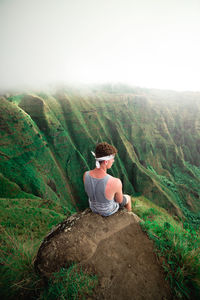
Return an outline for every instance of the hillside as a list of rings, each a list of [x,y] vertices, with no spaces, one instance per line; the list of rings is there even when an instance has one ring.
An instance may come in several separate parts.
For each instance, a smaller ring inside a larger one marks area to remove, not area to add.
[[[97,279],[93,275],[85,273],[73,265],[56,273],[54,282],[50,282],[47,289],[42,280],[35,272],[33,262],[41,242],[53,227],[78,211],[82,211],[89,206],[83,186],[82,177],[84,171],[94,167],[94,159],[91,153],[98,142],[105,141],[114,145],[118,150],[114,165],[109,172],[122,180],[124,192],[132,196],[133,210],[143,221],[142,226],[156,247],[156,255],[160,257],[175,299],[199,299],[200,285],[200,243],[199,236],[200,212],[200,93],[163,91],[134,88],[121,85],[105,85],[78,89],[69,87],[49,92],[32,92],[8,94],[0,96],[0,189],[1,223],[0,228],[1,254],[0,293],[2,299],[54,299],[69,298],[78,299],[90,295],[96,284]],[[139,276],[142,285],[144,277]]]
[[[90,151],[94,150],[96,143],[104,140],[115,145],[119,151],[111,173],[122,179],[125,192],[135,196],[143,195],[159,206],[167,209],[171,214],[198,224],[200,219],[200,203],[199,199],[200,173],[199,165],[200,159],[200,95],[196,93],[184,93],[139,89],[131,89],[121,86],[113,89],[109,85],[88,90],[64,89],[50,93],[28,93],[1,97],[0,109],[1,121],[0,163],[1,177],[1,197],[16,198],[37,197],[57,202],[71,210],[87,208],[87,199],[83,188],[82,175],[85,170],[94,166],[94,160]]]

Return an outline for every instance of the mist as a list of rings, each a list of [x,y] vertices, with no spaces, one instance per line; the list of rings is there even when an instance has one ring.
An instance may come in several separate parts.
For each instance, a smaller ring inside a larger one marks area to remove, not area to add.
[[[141,87],[165,89],[200,91],[200,61],[199,57],[200,49],[200,0],[143,0],[139,1],[129,0],[58,0],[0,0],[0,36],[1,40],[0,65],[0,89],[27,88],[41,88],[48,85],[65,84],[86,84],[112,82],[121,82]]]

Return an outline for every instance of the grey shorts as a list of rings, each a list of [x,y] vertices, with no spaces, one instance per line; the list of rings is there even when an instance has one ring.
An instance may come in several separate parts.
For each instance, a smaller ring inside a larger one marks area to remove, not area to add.
[[[119,207],[122,208],[126,205],[128,204],[128,199],[124,194],[123,196],[123,200],[120,204],[119,202]]]

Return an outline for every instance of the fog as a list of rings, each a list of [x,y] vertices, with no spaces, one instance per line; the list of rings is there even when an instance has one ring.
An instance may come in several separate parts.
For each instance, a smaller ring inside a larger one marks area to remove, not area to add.
[[[199,57],[200,49],[200,0],[194,0],[64,0],[0,0],[0,89],[31,87],[41,87],[49,84],[66,83],[92,83],[121,82],[142,87],[166,89],[200,91],[200,61]]]

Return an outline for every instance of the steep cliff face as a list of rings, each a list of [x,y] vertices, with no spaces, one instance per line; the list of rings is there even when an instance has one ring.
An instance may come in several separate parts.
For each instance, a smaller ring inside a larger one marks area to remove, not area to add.
[[[110,173],[122,179],[125,192],[134,195],[142,194],[157,204],[165,208],[173,214],[183,216],[192,220],[197,220],[200,207],[199,197],[200,175],[199,163],[200,159],[200,95],[196,93],[179,93],[145,90],[117,91],[101,89],[81,91],[67,89],[51,94],[23,94],[1,99],[0,109],[1,119],[1,158],[0,165],[2,177],[6,181],[17,184],[21,192],[31,194],[38,197],[59,201],[66,206],[70,205],[82,209],[87,207],[87,198],[84,192],[82,177],[84,171],[94,166],[94,160],[91,154],[97,142],[106,141],[115,145],[119,151],[114,165]],[[9,197],[9,188],[4,193],[3,197]]]

